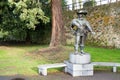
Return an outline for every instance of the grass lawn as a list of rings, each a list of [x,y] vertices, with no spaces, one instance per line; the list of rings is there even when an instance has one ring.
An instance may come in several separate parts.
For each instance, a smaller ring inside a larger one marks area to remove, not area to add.
[[[17,46],[0,46],[0,75],[13,75],[17,74],[28,75],[38,75],[37,68],[38,65],[43,64],[50,63],[63,62],[64,60],[68,60],[69,56],[69,53],[74,51],[73,46],[65,46],[61,48],[56,49],[52,49],[52,51],[47,50],[42,52],[43,48],[44,48],[44,49],[48,47],[48,46],[44,45],[46,46],[38,45],[30,45],[26,46],[21,45]],[[100,48],[88,46],[85,48],[85,52],[89,52],[90,53],[92,57],[92,61],[97,62],[120,62],[120,49],[112,49]],[[53,72],[57,70],[55,69],[56,70],[50,70],[50,72],[53,71]],[[58,70],[60,69],[56,69]]]
[[[30,56],[26,54],[28,52],[39,49],[39,48],[48,47],[46,46],[1,46],[0,49],[0,75],[13,75],[18,74],[29,75],[33,75],[37,74],[37,68],[36,68],[39,63],[40,62],[42,65],[42,63],[46,63],[43,58],[42,61],[37,61],[37,60],[34,59]]]

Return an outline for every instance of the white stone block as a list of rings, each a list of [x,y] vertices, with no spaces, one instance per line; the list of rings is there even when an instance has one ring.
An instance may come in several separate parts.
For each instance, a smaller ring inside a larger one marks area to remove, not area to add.
[[[93,70],[84,70],[86,71],[82,71],[82,75],[80,76],[93,76]]]
[[[45,68],[40,68],[39,71],[39,73],[45,76],[47,75],[47,69]]]
[[[93,64],[75,64],[71,63],[68,61],[64,62],[67,64],[67,68],[68,68],[72,70],[93,70]]]
[[[65,61],[66,65],[67,65],[66,70],[66,72],[70,73],[73,77],[76,76],[92,76],[93,74],[93,64],[74,64],[68,61]]]
[[[89,70],[93,70],[93,64],[89,63],[91,64],[86,64],[82,65],[83,69]]]
[[[117,72],[117,67],[115,66],[113,66],[113,72]]]
[[[74,70],[74,71],[70,69],[68,69],[68,73],[72,75],[73,77],[78,76],[93,76],[93,70]]]
[[[64,70],[65,73],[67,73],[67,69],[69,68],[65,67]]]
[[[91,62],[91,58],[90,54],[87,53],[81,54],[80,53],[78,54],[71,53],[70,56],[69,60],[71,63],[78,64],[87,64]]]

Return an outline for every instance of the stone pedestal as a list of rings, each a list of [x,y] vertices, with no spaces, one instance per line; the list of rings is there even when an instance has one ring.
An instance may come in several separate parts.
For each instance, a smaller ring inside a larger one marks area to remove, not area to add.
[[[90,54],[87,53],[83,54],[75,54],[71,53],[70,56],[70,57],[69,61],[65,61],[65,64],[67,64],[67,66],[65,70],[67,72],[73,76],[73,77],[78,76],[93,76],[93,64],[89,63],[91,62],[91,59]]]
[[[78,53],[78,54],[71,53],[69,59],[70,62],[74,64],[87,64],[91,62],[91,58],[90,54],[86,53],[82,54]]]

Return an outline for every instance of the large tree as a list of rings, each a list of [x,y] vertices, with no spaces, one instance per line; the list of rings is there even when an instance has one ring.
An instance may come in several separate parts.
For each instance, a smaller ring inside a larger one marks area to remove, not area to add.
[[[40,0],[5,0],[5,1],[3,0],[1,1],[6,3],[2,9],[2,14],[0,14],[1,17],[0,18],[1,18],[0,27],[3,31],[8,31],[9,33],[13,33],[13,35],[17,35],[14,33],[18,33],[20,35],[26,35],[26,41],[30,41],[30,32],[36,29],[36,25],[40,24],[41,23],[45,23],[49,21],[49,18],[45,16],[45,15],[41,7],[41,5]]]
[[[64,40],[63,42],[64,37],[63,39],[64,35],[64,30],[62,16],[62,11],[61,0],[51,0],[52,14],[52,33],[51,38],[50,47],[53,47],[63,44]]]

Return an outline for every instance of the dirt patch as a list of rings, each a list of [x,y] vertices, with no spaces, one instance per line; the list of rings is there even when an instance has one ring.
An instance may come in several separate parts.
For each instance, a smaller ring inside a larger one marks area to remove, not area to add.
[[[48,60],[46,61],[51,63],[58,62],[62,62],[68,58],[68,56],[69,55],[65,54],[67,50],[65,47],[50,47],[46,48],[43,48],[39,50],[30,52],[29,55],[33,55],[36,60],[37,58],[40,59],[41,57],[45,59],[46,60]]]
[[[12,49],[10,47],[4,46],[0,46],[0,49],[7,50]]]

